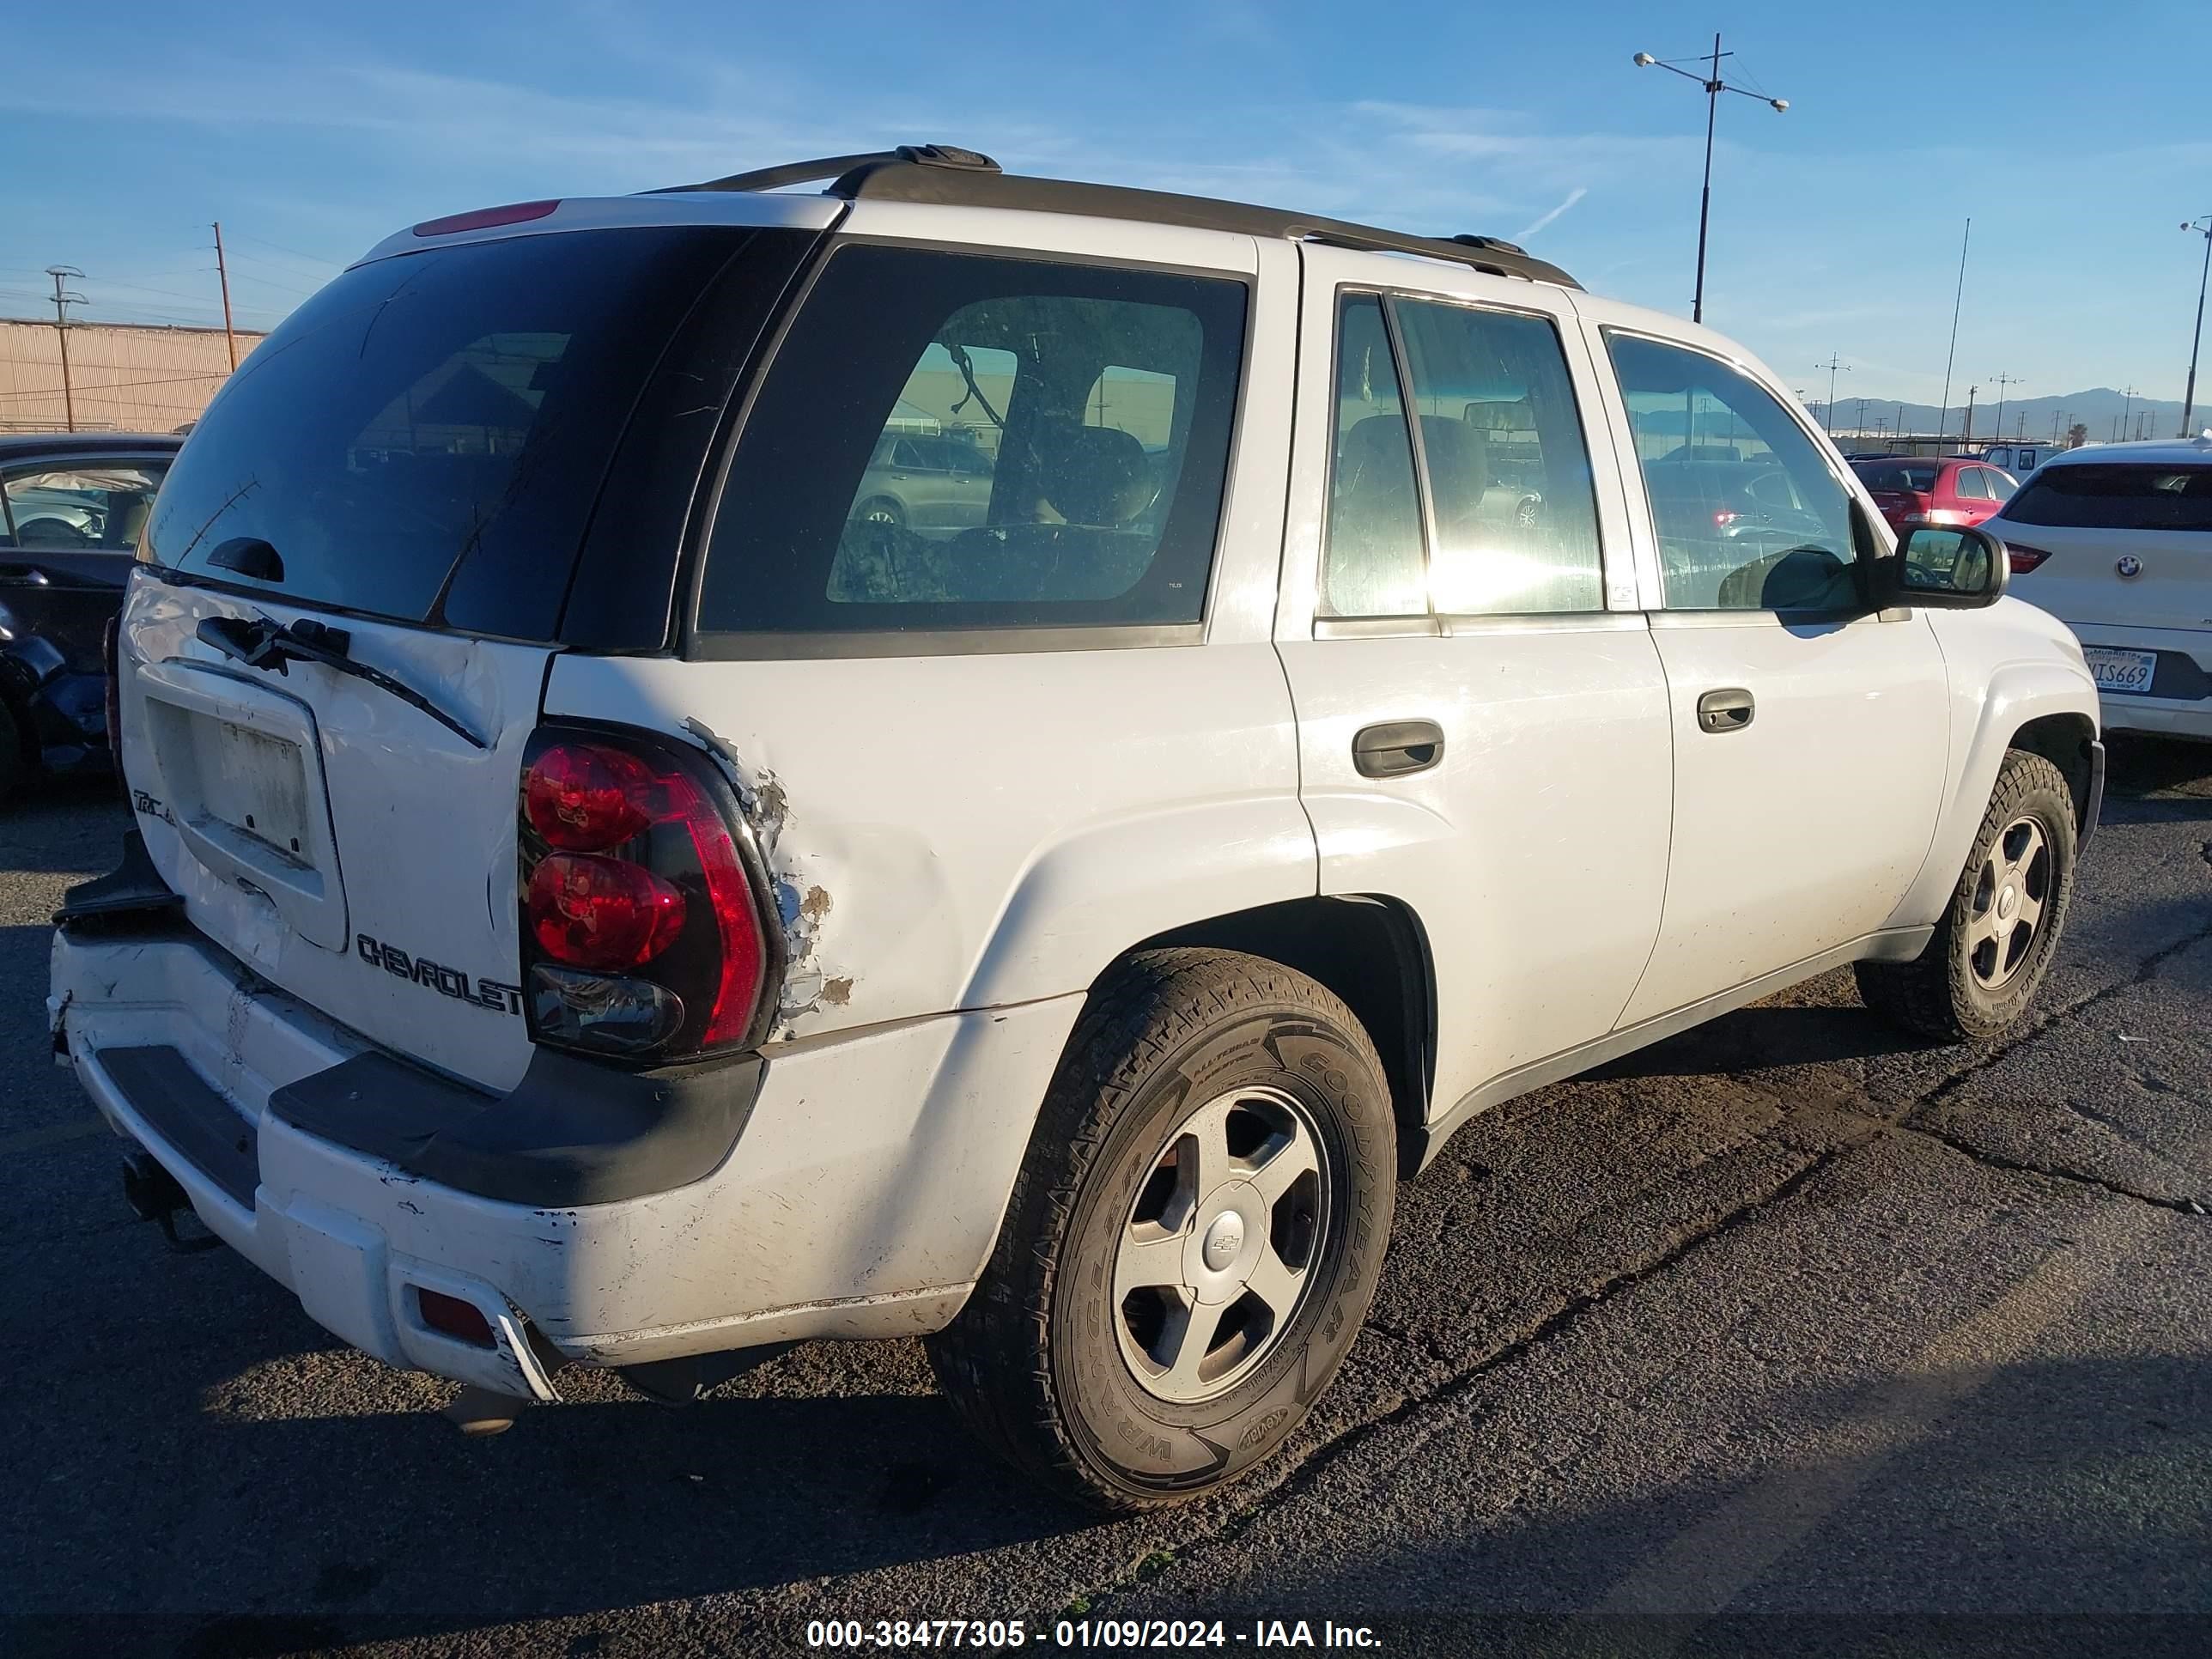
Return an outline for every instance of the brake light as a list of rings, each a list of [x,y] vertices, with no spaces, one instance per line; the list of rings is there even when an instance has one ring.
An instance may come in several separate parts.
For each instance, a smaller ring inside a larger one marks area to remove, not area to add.
[[[528,749],[520,793],[519,848],[526,995],[534,1038],[554,1045],[659,1060],[742,1043],[753,1036],[772,967],[764,878],[739,839],[745,832],[729,790],[707,760],[640,733],[540,729]]]
[[[524,812],[530,826],[552,847],[574,851],[603,851],[637,836],[651,822],[640,799],[652,781],[648,769],[633,756],[599,744],[561,744],[543,753],[526,775]]]
[[[1726,509],[1721,509],[1715,512],[1713,519],[1716,526],[1723,527],[1736,522],[1740,516],[1735,511]]]
[[[2033,571],[2051,556],[2047,550],[2008,541],[2007,548],[2010,574],[2022,574]]]
[[[669,882],[641,866],[598,854],[556,853],[542,859],[530,876],[524,906],[533,937],[542,950],[556,961],[584,968],[612,969],[643,966],[665,951],[682,931],[687,908],[683,896]]]
[[[416,237],[429,237],[532,221],[549,216],[561,205],[559,198],[531,201],[474,210],[417,223],[411,229]]]

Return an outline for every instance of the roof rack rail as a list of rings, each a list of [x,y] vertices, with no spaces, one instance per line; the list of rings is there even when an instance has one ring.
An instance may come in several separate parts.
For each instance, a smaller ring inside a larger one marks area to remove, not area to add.
[[[1041,211],[1225,231],[1378,252],[1400,252],[1467,265],[1487,273],[1580,289],[1566,271],[1503,240],[1469,234],[1433,238],[1350,222],[1218,199],[1127,187],[1006,174],[988,155],[954,146],[929,144],[788,164],[649,193],[699,191],[765,191],[826,180],[825,194],[849,200],[877,200]]]
[[[1001,172],[997,162],[976,152],[949,145],[901,145],[893,149],[797,162],[744,172],[704,182],[665,187],[644,194],[712,191],[764,191],[805,183],[842,180],[853,173],[882,165],[898,164],[943,167],[994,174]]]

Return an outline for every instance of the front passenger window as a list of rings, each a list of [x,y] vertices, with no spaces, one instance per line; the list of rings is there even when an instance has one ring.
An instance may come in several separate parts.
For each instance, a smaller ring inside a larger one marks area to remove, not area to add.
[[[1724,361],[1637,336],[1607,332],[1607,346],[1626,399],[1659,547],[1666,609],[1837,612],[1856,608],[1861,602],[1849,495],[1813,440],[1765,390]]]

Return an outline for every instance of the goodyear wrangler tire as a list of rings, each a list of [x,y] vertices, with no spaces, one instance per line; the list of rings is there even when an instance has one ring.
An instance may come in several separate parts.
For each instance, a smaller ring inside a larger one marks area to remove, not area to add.
[[[1104,1510],[1133,1510],[1186,1501],[1237,1478],[1283,1443],[1334,1376],[1363,1322],[1379,1277],[1395,1202],[1395,1128],[1387,1080],[1367,1035],[1341,1001],[1310,979],[1267,960],[1223,951],[1177,949],[1138,954],[1100,983],[1079,1021],[1046,1100],[987,1273],[957,1321],[928,1344],[940,1378],[972,1429],[1016,1465],[1063,1492]]]

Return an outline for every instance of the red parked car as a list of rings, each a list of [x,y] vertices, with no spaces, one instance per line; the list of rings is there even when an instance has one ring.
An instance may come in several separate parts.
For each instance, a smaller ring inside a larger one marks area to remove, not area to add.
[[[1994,514],[2019,489],[2017,480],[2002,470],[1968,458],[1875,457],[1850,462],[1892,528],[1900,532],[1911,524],[1978,525]]]

